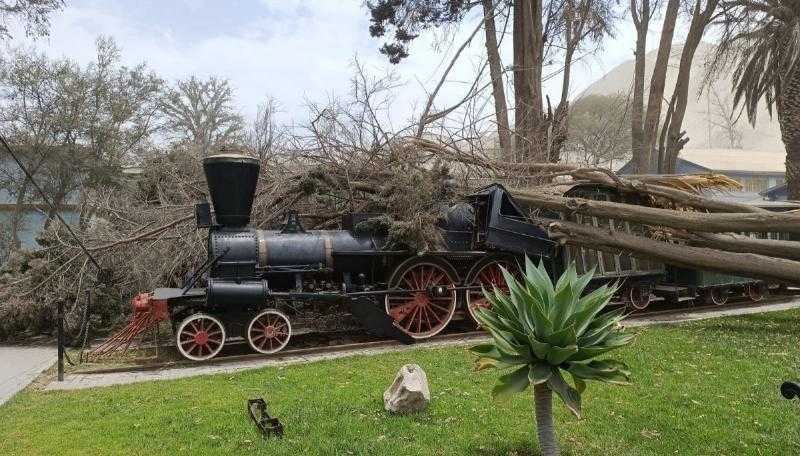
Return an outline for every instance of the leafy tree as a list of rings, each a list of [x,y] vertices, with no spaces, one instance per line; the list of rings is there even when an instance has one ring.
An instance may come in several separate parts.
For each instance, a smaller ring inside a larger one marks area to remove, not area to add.
[[[578,163],[593,167],[603,167],[614,168],[614,161],[630,156],[630,115],[628,98],[620,95],[588,95],[575,101],[570,108],[570,134],[564,150],[567,161]]]
[[[502,138],[509,133],[505,116],[505,99],[500,82],[501,64],[497,50],[498,42],[492,35],[495,30],[493,17],[513,18],[512,35],[513,45],[514,135],[515,159],[519,161],[558,161],[561,148],[567,136],[567,118],[571,71],[576,52],[590,44],[597,44],[612,31],[617,16],[614,3],[607,0],[497,0],[493,1],[445,0],[381,0],[367,3],[371,16],[370,34],[379,38],[395,31],[381,49],[392,63],[397,63],[409,55],[409,44],[426,30],[443,27],[460,22],[474,6],[481,5],[484,11],[483,21],[487,34],[487,58],[489,62],[499,135],[504,149],[509,147]],[[546,109],[543,87],[543,67],[554,64],[558,59],[563,70],[562,93],[558,103],[553,110],[548,101]]]
[[[728,71],[728,64],[733,65],[733,83],[734,105],[743,106],[751,123],[755,123],[758,105],[763,99],[770,115],[775,107],[786,152],[786,176],[789,199],[800,200],[800,3],[794,0],[736,0],[723,3],[724,15],[720,20],[724,28],[715,63],[717,70]]]
[[[380,0],[376,2],[368,2],[367,6],[370,11],[370,34],[374,37],[381,37],[385,35],[389,28],[394,28],[394,40],[386,43],[381,47],[380,52],[386,55],[391,63],[398,63],[409,55],[407,46],[425,30],[459,22],[463,17],[476,3],[463,0]]]
[[[166,117],[168,129],[178,133],[180,140],[188,142],[200,156],[206,156],[213,147],[230,145],[241,140],[244,126],[243,117],[235,110],[233,89],[228,80],[211,77],[206,80],[201,80],[193,76],[186,80],[178,81],[174,88],[169,89],[162,102],[162,111]]]
[[[52,59],[42,54],[24,50],[15,51],[0,68],[0,128],[21,154],[21,159],[58,210],[76,191],[86,191],[118,177],[121,166],[133,160],[142,150],[155,130],[158,102],[163,82],[143,64],[131,68],[120,65],[120,51],[112,39],[100,37],[97,41],[97,61],[83,67],[70,59]],[[14,200],[15,208],[10,221],[11,237],[15,245],[19,245],[18,236],[26,203],[39,202],[39,196],[32,194],[31,181],[14,165],[2,168],[0,184]],[[47,216],[48,223],[56,214],[50,209]]]
[[[46,36],[49,31],[49,15],[53,12],[63,8],[64,0],[0,0],[0,40],[12,38],[7,25],[8,20],[14,18],[24,23],[25,32],[27,36]]]
[[[526,257],[524,276],[519,280],[506,270],[501,270],[509,290],[505,293],[496,287],[492,292],[483,291],[491,306],[476,311],[478,322],[492,335],[492,343],[474,346],[471,350],[479,356],[476,362],[476,369],[498,368],[510,371],[500,377],[492,392],[494,396],[522,392],[532,385],[539,443],[543,456],[559,455],[552,414],[552,392],[556,393],[571,412],[581,418],[581,395],[588,379],[609,383],[628,384],[630,373],[626,365],[618,361],[607,359],[596,360],[601,355],[628,344],[634,336],[623,333],[619,324],[624,315],[624,309],[601,313],[617,290],[617,286],[604,285],[582,296],[593,275],[593,271],[578,277],[574,264],[570,265],[554,285],[543,264],[536,266]],[[564,378],[568,374],[572,379],[572,385]]]

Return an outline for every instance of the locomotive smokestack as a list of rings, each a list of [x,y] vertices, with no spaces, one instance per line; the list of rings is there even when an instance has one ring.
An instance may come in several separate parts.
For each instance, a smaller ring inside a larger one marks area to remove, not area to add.
[[[208,157],[203,160],[203,165],[210,194],[214,208],[217,224],[229,227],[244,227],[250,222],[250,215],[260,167],[258,159],[236,154],[221,154]]]

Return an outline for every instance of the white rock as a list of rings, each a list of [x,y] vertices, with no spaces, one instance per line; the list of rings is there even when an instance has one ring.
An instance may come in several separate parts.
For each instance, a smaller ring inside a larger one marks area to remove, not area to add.
[[[407,364],[402,367],[396,376],[393,383],[384,393],[384,404],[387,411],[403,414],[419,412],[425,410],[428,406],[430,402],[430,392],[426,375],[422,368],[416,364]]]

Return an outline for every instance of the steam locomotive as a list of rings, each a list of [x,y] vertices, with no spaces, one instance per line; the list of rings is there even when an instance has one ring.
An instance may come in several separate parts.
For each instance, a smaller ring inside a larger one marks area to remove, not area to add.
[[[618,301],[635,309],[645,308],[670,271],[664,265],[622,252],[599,251],[582,247],[560,246],[528,219],[532,208],[520,206],[500,184],[492,184],[467,197],[466,201],[443,210],[439,225],[446,249],[422,253],[388,248],[385,236],[367,228],[371,214],[344,214],[341,230],[305,230],[297,214],[290,213],[280,230],[261,230],[248,227],[259,171],[259,161],[242,155],[224,154],[205,158],[203,164],[213,209],[207,201],[196,205],[195,214],[198,227],[208,229],[207,260],[188,278],[182,288],[157,288],[151,293],[141,293],[133,299],[134,319],[124,332],[128,341],[150,323],[170,319],[178,351],[188,360],[203,361],[215,357],[230,339],[243,338],[256,353],[273,354],[286,347],[292,336],[297,303],[320,305],[332,313],[335,306],[345,306],[367,332],[408,342],[429,338],[443,331],[453,319],[474,319],[474,309],[487,305],[480,288],[505,287],[500,267],[516,272],[524,256],[543,261],[551,274],[556,277],[570,261],[575,263],[579,273],[594,269],[595,275],[590,288],[612,280],[622,284]],[[567,196],[641,204],[634,196],[621,194],[613,188],[595,184],[576,184],[552,187],[552,191]],[[548,218],[563,218],[608,229],[641,234],[643,227],[617,220],[571,214],[547,213]],[[688,286],[672,286],[669,290],[689,290]]]
[[[612,255],[581,249],[562,249],[542,230],[527,221],[526,213],[500,185],[494,184],[474,193],[465,202],[444,210],[439,225],[447,249],[422,253],[387,249],[385,236],[361,228],[370,214],[348,214],[343,217],[341,230],[305,230],[296,214],[290,214],[280,230],[261,230],[248,227],[259,171],[259,161],[242,155],[225,154],[208,157],[202,162],[214,211],[206,201],[195,206],[197,226],[208,229],[207,260],[180,288],[159,288],[134,298],[134,310],[171,320],[177,348],[185,358],[201,362],[217,355],[229,339],[243,337],[254,351],[270,355],[286,347],[294,331],[285,303],[310,302],[349,305],[351,312],[369,332],[410,342],[431,337],[442,331],[455,318],[470,318],[477,307],[486,305],[480,287],[503,286],[500,265],[513,271],[524,255],[544,260],[551,273],[558,273],[567,261],[575,261],[583,271],[599,263],[597,282],[624,279],[624,298],[641,308],[649,300],[651,287],[663,274],[663,268],[623,254]],[[601,191],[577,186],[569,192]]]

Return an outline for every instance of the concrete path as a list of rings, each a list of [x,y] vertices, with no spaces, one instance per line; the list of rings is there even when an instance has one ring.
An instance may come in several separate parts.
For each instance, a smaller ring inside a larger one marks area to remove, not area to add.
[[[26,387],[42,372],[54,364],[57,356],[55,347],[0,346],[0,405],[6,402],[18,392]]]
[[[454,340],[429,342],[368,349],[355,349],[333,353],[289,357],[278,360],[264,359],[249,360],[215,365],[199,365],[195,367],[169,368],[151,371],[121,372],[98,374],[80,374],[68,375],[63,382],[53,382],[46,386],[46,390],[72,390],[142,382],[146,381],[174,379],[210,374],[227,373],[270,366],[279,366],[303,363],[361,355],[370,355],[424,348],[433,348],[465,345],[488,339],[484,335]],[[790,301],[760,306],[747,305],[696,310],[688,309],[684,312],[638,317],[628,320],[625,325],[631,327],[676,323],[720,317],[779,311],[800,308],[800,299]]]

